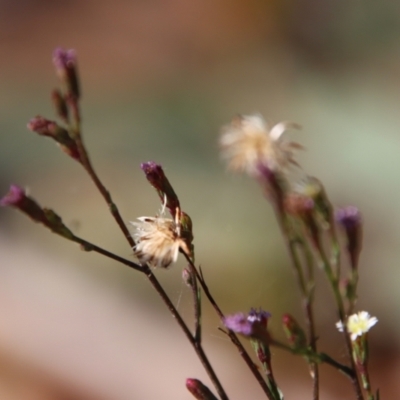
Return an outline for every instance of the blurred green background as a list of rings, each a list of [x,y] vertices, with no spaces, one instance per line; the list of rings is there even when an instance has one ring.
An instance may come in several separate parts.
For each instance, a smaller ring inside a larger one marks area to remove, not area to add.
[[[140,169],[140,162],[152,160],[162,164],[183,205],[194,221],[196,260],[201,264],[209,286],[226,314],[261,306],[272,312],[271,329],[280,338],[280,318],[285,311],[301,316],[301,305],[274,215],[256,184],[247,178],[228,175],[219,158],[217,140],[220,127],[229,122],[234,114],[260,112],[272,124],[286,119],[300,123],[304,129],[290,136],[307,148],[298,158],[304,170],[322,180],[334,205],[356,204],[363,212],[365,223],[358,310],[366,309],[380,321],[370,334],[373,384],[381,389],[382,399],[400,396],[399,320],[400,284],[398,266],[400,223],[396,215],[400,198],[399,179],[400,3],[395,1],[280,0],[173,0],[99,1],[0,0],[0,190],[5,194],[11,182],[26,187],[40,203],[56,210],[76,233],[129,259],[132,255],[96,190],[80,167],[47,140],[27,131],[26,124],[37,113],[53,119],[50,92],[57,84],[51,60],[54,47],[76,48],[83,93],[84,137],[93,162],[126,221],[157,213],[160,207],[155,191],[148,185]],[[183,384],[188,376],[209,382],[196,356],[144,277],[94,254],[87,254],[9,209],[0,209],[0,397],[6,399],[191,399]],[[205,304],[205,346],[232,399],[262,399],[262,394],[226,337],[218,331],[219,321]],[[276,374],[287,399],[311,399],[311,385],[304,362],[274,350]],[[345,350],[334,325],[336,318],[329,289],[321,276],[316,307],[321,348],[344,360]],[[191,322],[191,295],[181,281],[183,259],[168,271],[155,271],[183,315]],[[323,399],[353,399],[349,382],[333,370],[322,367]]]

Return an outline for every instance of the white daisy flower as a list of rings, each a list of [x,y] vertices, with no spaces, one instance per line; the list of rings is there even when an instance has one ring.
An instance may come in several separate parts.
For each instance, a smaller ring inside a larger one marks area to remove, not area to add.
[[[356,341],[357,337],[367,333],[378,321],[377,317],[372,317],[367,311],[362,311],[349,316],[345,326],[342,321],[337,322],[336,326],[339,330],[339,331],[343,332],[346,325],[346,327],[348,332],[350,333],[352,341]]]

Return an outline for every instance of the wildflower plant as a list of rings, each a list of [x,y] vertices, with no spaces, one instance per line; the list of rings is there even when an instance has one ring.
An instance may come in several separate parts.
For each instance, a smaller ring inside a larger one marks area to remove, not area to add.
[[[207,373],[216,393],[196,378],[187,378],[186,387],[195,398],[201,400],[228,400],[229,396],[207,356],[202,343],[202,305],[204,296],[210,302],[221,321],[220,329],[230,340],[269,400],[283,400],[283,392],[273,370],[272,347],[303,357],[308,366],[312,382],[311,399],[318,400],[320,396],[319,364],[324,363],[346,375],[352,386],[356,400],[379,400],[379,391],[373,392],[368,370],[368,331],[379,321],[366,311],[356,312],[359,260],[362,244],[362,220],[359,210],[352,206],[341,208],[335,211],[321,182],[302,171],[296,160],[296,152],[304,148],[284,135],[288,129],[301,129],[297,123],[282,122],[270,127],[261,115],[236,116],[233,121],[222,129],[219,140],[222,157],[233,172],[243,172],[258,182],[274,211],[286,245],[298,286],[304,313],[304,324],[299,322],[289,314],[282,316],[282,326],[288,343],[278,341],[268,327],[268,322],[272,317],[269,312],[254,308],[247,313],[241,312],[225,315],[210,291],[201,268],[195,264],[193,225],[190,216],[183,210],[179,198],[160,164],[151,161],[140,164],[146,178],[159,197],[161,210],[157,216],[140,216],[128,225],[120,214],[117,206],[92,165],[82,134],[80,100],[81,91],[75,51],[59,49],[53,53],[53,63],[62,87],[53,91],[51,96],[57,118],[57,122],[38,115],[28,122],[28,129],[40,135],[52,138],[66,154],[81,165],[88,174],[106,203],[125,239],[137,258],[137,262],[121,257],[74,234],[63,222],[61,217],[50,209],[43,207],[19,186],[12,184],[9,191],[0,201],[0,205],[14,207],[59,235],[80,245],[83,250],[95,252],[123,264],[144,275],[160,297],[190,343]],[[338,319],[337,327],[342,334],[347,356],[346,362],[342,363],[319,349],[314,309],[316,294],[316,278],[317,268],[322,271],[331,287],[337,315],[332,318],[332,327]],[[180,254],[188,264],[182,273],[182,279],[193,294],[194,327],[190,327],[181,316],[155,275],[154,268],[167,268],[177,261]],[[242,340],[250,340],[255,356],[247,352]],[[295,179],[290,172],[295,167],[302,176]],[[342,251],[347,255],[348,266],[342,265]]]

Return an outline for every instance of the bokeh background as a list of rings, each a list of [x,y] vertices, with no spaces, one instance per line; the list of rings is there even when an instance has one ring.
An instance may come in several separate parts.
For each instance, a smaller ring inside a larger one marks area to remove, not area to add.
[[[95,188],[81,169],[50,142],[27,131],[26,122],[37,114],[54,117],[48,94],[57,84],[50,57],[55,46],[77,49],[83,92],[84,137],[97,171],[113,195],[125,220],[156,214],[160,206],[155,192],[146,182],[138,165],[151,159],[162,164],[193,221],[197,262],[201,264],[209,286],[226,314],[260,306],[272,312],[271,330],[281,338],[280,317],[286,311],[301,316],[301,308],[286,253],[272,212],[256,184],[247,178],[228,175],[219,159],[217,140],[219,129],[237,113],[261,112],[272,124],[286,119],[300,123],[304,129],[291,135],[308,149],[298,156],[304,170],[322,180],[332,201],[338,205],[356,204],[363,211],[365,223],[358,308],[378,317],[379,323],[370,334],[373,385],[381,388],[382,398],[400,398],[399,370],[400,296],[399,250],[400,158],[400,3],[395,1],[294,0],[165,0],[108,1],[0,0],[0,190],[6,194],[10,183],[22,184],[41,204],[54,208],[76,233],[127,258],[133,257]],[[1,399],[60,400],[191,399],[183,384],[188,376],[210,383],[197,358],[160,300],[142,276],[97,255],[85,253],[8,208],[0,210],[0,395]],[[219,322],[208,305],[204,307],[204,337],[206,349],[232,399],[262,399],[263,395],[225,335],[218,331]],[[311,399],[311,384],[304,361],[274,350],[275,372],[287,399]],[[345,350],[334,325],[336,318],[329,289],[321,278],[316,307],[320,347],[344,361]],[[171,270],[155,271],[184,317],[191,321],[191,296],[181,279],[182,259]],[[322,367],[323,399],[353,399],[347,379],[326,366]]]

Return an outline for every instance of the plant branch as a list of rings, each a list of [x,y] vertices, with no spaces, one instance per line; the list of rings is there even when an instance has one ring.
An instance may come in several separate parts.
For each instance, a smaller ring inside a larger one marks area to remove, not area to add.
[[[234,332],[228,330],[226,333],[229,337],[232,342],[236,347],[240,355],[243,359],[257,381],[269,399],[273,400],[273,395],[270,390],[261,374],[260,373],[258,368],[251,358],[242,344]],[[188,256],[184,254],[185,258],[191,266],[207,298],[217,313],[220,318],[223,319],[224,315],[215,300],[211,294],[207,285],[203,277],[199,272],[196,267]]]
[[[309,253],[303,240],[293,237],[288,217],[283,210],[276,209],[276,214],[280,228],[288,250],[294,271],[296,276],[302,299],[305,318],[308,330],[308,342],[313,352],[317,352],[316,338],[314,316],[312,305],[314,286],[313,266],[310,264],[311,262]],[[313,400],[319,400],[319,373],[318,364],[314,362],[309,362],[313,384]],[[306,283],[301,263],[296,250],[297,243],[301,245],[307,261],[308,273],[308,286]]]

